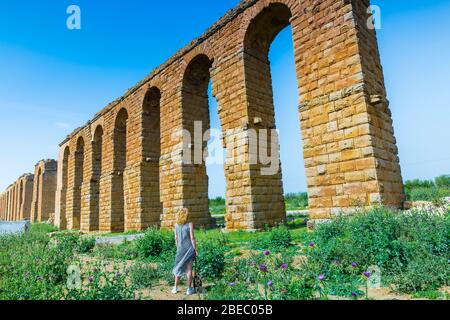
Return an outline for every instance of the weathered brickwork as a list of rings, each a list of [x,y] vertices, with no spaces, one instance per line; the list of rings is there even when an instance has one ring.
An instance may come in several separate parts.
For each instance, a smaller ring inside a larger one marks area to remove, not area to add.
[[[271,176],[262,173],[266,165],[253,162],[250,148],[254,131],[276,129],[269,57],[270,44],[282,29],[291,24],[299,95],[299,119],[302,130],[305,166],[312,219],[329,219],[339,212],[379,203],[401,208],[404,198],[398,153],[379,55],[375,31],[367,25],[369,0],[245,0],[228,13],[203,35],[181,50],[120,98],[105,108],[83,127],[75,131],[60,145],[56,215],[56,223],[62,228],[109,231],[140,230],[150,226],[173,227],[176,213],[182,206],[189,209],[191,219],[196,225],[207,227],[213,224],[208,208],[208,180],[205,163],[189,164],[182,160],[187,146],[206,145],[203,141],[186,142],[177,132],[184,130],[195,136],[195,121],[202,121],[202,132],[210,128],[207,91],[209,80],[216,100],[228,159],[236,156],[238,160],[224,165],[226,180],[226,225],[229,230],[255,230],[284,221],[286,216],[281,168]],[[262,147],[269,154],[278,154],[277,141]],[[14,189],[6,191],[14,196]]]
[[[31,207],[33,191],[33,180],[34,176],[31,174],[24,174],[16,181],[11,185],[1,194],[0,199],[0,220],[8,221],[12,221],[29,220],[31,212]]]
[[[35,169],[34,177],[33,194],[31,207],[30,220],[32,222],[45,222],[54,217],[55,211],[55,195],[56,189],[57,167],[57,162],[54,160],[41,160],[36,164]]]

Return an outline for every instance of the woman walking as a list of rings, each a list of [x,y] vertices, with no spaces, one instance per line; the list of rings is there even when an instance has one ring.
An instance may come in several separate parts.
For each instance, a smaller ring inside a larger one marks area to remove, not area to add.
[[[194,294],[194,290],[192,286],[192,270],[194,261],[197,255],[197,251],[196,240],[194,234],[194,228],[193,224],[188,222],[188,209],[181,209],[176,216],[175,239],[177,250],[175,265],[173,272],[175,279],[175,285],[172,291],[173,295],[179,292],[178,288],[181,277],[186,275],[188,287],[186,294],[190,295]]]

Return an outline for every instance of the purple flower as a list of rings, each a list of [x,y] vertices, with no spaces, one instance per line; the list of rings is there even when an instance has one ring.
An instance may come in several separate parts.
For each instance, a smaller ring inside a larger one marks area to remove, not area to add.
[[[281,265],[281,269],[285,270],[288,269],[288,264],[285,263]]]
[[[230,282],[229,285],[230,287],[234,287],[235,286],[235,282]]]
[[[267,272],[267,266],[265,264],[261,264],[259,267],[259,270],[262,272]]]
[[[359,296],[357,292],[353,292],[350,294],[354,297],[358,297]]]
[[[98,271],[97,268],[93,268],[93,272],[96,273]]]
[[[267,256],[271,255],[270,254],[270,252],[271,251],[268,250],[264,251],[264,255]]]
[[[88,280],[91,284],[93,282],[93,278],[91,275],[88,279]]]
[[[357,268],[358,266],[359,265],[355,262],[354,261],[351,265],[353,268]]]
[[[316,244],[314,243],[316,242],[310,242],[309,247],[313,248],[313,246],[314,248]]]
[[[369,272],[367,271],[362,274],[368,279],[370,278],[372,274]]]
[[[267,285],[270,287],[272,287],[274,284],[272,280],[271,280],[269,281],[268,281]]]
[[[322,274],[318,276],[318,280],[320,281],[324,281],[326,278],[326,276]]]
[[[120,277],[122,274],[119,272],[117,272],[116,275],[116,277]]]

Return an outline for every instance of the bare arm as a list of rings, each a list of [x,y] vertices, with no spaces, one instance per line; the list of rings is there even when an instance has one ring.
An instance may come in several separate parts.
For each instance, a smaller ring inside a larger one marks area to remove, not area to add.
[[[198,254],[197,247],[194,231],[194,227],[192,223],[190,223],[190,229],[191,241],[194,249],[196,253],[197,256]]]

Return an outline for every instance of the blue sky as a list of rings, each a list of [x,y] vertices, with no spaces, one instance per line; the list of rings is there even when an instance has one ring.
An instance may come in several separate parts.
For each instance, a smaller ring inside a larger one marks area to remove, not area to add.
[[[69,132],[87,122],[96,112],[119,96],[212,24],[229,9],[237,4],[238,0],[213,1],[209,0],[173,1],[170,5],[164,2],[137,0],[122,1],[90,0],[17,2],[3,0],[0,4],[0,134],[0,191],[23,173],[32,171],[35,163],[40,159],[57,157],[58,145]],[[450,64],[448,60],[450,49],[450,2],[446,0],[377,0],[372,3],[380,5],[382,29],[378,31],[379,45],[400,153],[404,178],[430,178],[450,172],[450,107],[447,96],[450,92]],[[306,188],[301,150],[301,142],[297,111],[297,94],[292,43],[290,29],[286,29],[275,40],[270,53],[272,67],[277,125],[280,129],[285,192],[302,191]],[[208,168],[211,196],[223,195],[225,188],[223,167],[215,165]],[[71,31],[66,28],[66,8],[72,4],[79,5],[82,11],[82,30]],[[211,100],[212,125],[218,127],[215,102]]]

